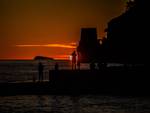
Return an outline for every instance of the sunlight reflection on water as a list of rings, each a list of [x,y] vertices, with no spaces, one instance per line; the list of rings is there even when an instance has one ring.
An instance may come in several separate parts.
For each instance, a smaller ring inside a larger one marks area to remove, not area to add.
[[[67,96],[43,95],[39,96],[37,95],[33,95],[29,96],[25,95],[26,96],[8,96],[0,97],[0,112],[3,113],[149,113],[150,111],[150,99],[144,98],[129,98],[105,96],[91,95],[71,96]]]

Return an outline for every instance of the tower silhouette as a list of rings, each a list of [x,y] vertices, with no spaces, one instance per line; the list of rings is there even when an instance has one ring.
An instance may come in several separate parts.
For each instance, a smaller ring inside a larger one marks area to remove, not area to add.
[[[79,46],[77,47],[77,51],[79,55],[78,57],[81,57],[77,59],[80,59],[80,62],[90,62],[94,61],[98,58],[98,54],[100,45],[97,39],[97,29],[95,28],[82,28],[81,31],[81,37],[79,42]]]

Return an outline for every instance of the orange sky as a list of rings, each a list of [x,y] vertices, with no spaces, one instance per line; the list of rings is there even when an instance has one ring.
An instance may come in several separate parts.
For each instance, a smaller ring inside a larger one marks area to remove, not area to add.
[[[80,38],[80,29],[83,27],[96,27],[98,32],[98,37],[102,38],[104,34],[104,30],[107,26],[107,22],[113,18],[121,14],[124,10],[124,4],[123,0],[0,0],[0,55],[0,59],[31,59],[36,56],[39,55],[56,58],[69,58],[69,56],[75,48],[73,43],[77,43]]]

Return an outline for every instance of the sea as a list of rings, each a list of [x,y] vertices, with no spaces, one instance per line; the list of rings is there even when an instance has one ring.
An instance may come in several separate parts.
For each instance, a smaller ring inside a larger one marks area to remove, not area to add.
[[[92,95],[78,95],[74,96],[68,95],[17,95],[13,96],[6,96],[0,97],[0,113],[150,113],[150,99],[148,98],[138,97],[126,97],[112,96]]]
[[[0,113],[150,113],[150,98],[148,97],[140,97],[128,96],[128,97],[116,95],[100,95],[102,94],[92,95],[85,94],[83,95],[24,95],[0,96]],[[40,61],[34,60],[2,60],[4,61],[0,61],[0,83],[27,82],[32,82],[35,75],[38,79],[38,63],[41,62],[44,66],[44,80],[47,81],[49,80],[49,71],[54,69],[56,62],[58,63],[60,71],[61,70],[71,69],[71,62],[69,61],[55,60],[44,60]],[[80,69],[89,69],[89,64],[82,64]]]
[[[12,82],[32,82],[34,76],[37,80],[38,78],[38,65],[40,61],[43,64],[44,68],[43,74],[44,78],[45,81],[49,80],[49,71],[55,69],[55,64],[57,63],[59,67],[59,70],[68,70],[72,69],[71,62],[72,61],[66,60],[1,60],[0,63],[0,83],[5,82],[9,83]],[[82,64],[81,67],[82,70],[89,69],[89,64]]]

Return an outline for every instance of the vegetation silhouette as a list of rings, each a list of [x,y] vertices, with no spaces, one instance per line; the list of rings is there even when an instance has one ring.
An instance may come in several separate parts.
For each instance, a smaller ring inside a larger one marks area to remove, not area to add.
[[[147,43],[149,35],[148,30],[148,24],[149,20],[147,19],[149,16],[147,12],[148,11],[148,7],[146,6],[147,2],[147,0],[133,0],[135,1],[131,1],[127,2],[127,7],[126,12],[121,15],[120,16],[113,19],[108,23],[107,32],[107,44],[106,49],[108,52],[109,53],[104,55],[110,58],[108,58],[109,61],[113,61],[118,62],[129,64],[127,63],[136,64],[144,64],[147,62],[148,58],[148,50]]]
[[[79,62],[97,62],[101,64],[105,64],[111,62],[117,63],[132,64],[146,64],[148,60],[149,56],[148,51],[149,50],[148,43],[149,31],[148,33],[149,24],[148,26],[149,21],[148,18],[150,13],[148,13],[149,9],[148,2],[147,0],[129,0],[127,3],[127,7],[125,12],[124,13],[108,22],[108,26],[105,31],[107,33],[107,37],[102,39],[102,45],[97,38],[97,35],[96,28],[82,28],[81,31],[81,38],[79,42],[79,46],[77,48],[77,52],[81,54],[80,56],[81,61]]]

